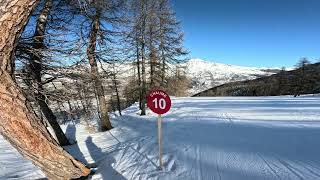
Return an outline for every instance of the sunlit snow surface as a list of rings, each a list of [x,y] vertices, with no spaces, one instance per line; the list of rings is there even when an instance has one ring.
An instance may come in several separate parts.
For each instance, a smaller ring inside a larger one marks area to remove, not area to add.
[[[78,140],[78,144],[65,148],[78,159],[88,164],[97,164],[96,173],[91,179],[109,179],[116,180],[128,179],[209,180],[262,180],[266,179],[297,180],[315,180],[320,179],[320,97],[307,96],[298,98],[288,97],[230,97],[208,98],[173,98],[173,106],[170,112],[163,117],[163,127],[164,167],[163,171],[158,171],[158,152],[156,128],[156,116],[150,112],[144,118],[138,115],[137,104],[125,110],[123,117],[113,117],[114,129],[110,132],[89,134],[83,125],[66,125],[62,128],[68,130],[67,135],[71,138]],[[33,179],[43,177],[42,173],[28,161],[23,159],[7,142],[0,138],[0,179],[14,178],[19,179]]]

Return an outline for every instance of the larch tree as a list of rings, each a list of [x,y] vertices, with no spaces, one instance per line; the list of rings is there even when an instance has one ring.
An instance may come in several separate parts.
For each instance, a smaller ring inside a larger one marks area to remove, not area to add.
[[[174,64],[183,62],[183,59],[180,59],[182,55],[183,57],[189,53],[183,48],[183,38],[184,36],[180,28],[180,23],[176,19],[175,14],[170,7],[169,0],[160,0],[158,8],[159,28],[159,57],[161,65],[161,86],[164,87],[166,83],[166,76],[169,63]]]
[[[92,22],[92,26],[89,37],[89,44],[87,50],[87,54],[89,62],[91,69],[91,76],[94,82],[94,86],[98,99],[99,109],[101,117],[101,122],[100,127],[102,132],[103,131],[109,130],[113,128],[110,121],[108,113],[108,109],[107,102],[105,97],[104,88],[102,84],[101,77],[100,77],[95,53],[97,41],[98,32],[100,28],[100,24],[99,20],[100,14],[101,12],[98,11]]]
[[[141,110],[141,115],[146,115],[146,106],[145,108],[146,100],[146,94],[148,90],[156,88],[167,90],[173,86],[167,84],[169,83],[178,82],[171,79],[176,78],[174,65],[183,62],[182,56],[186,56],[187,52],[183,47],[183,34],[180,29],[180,23],[176,20],[174,12],[172,11],[168,0],[162,0],[158,1],[154,0],[133,0],[131,6],[131,26],[128,37],[129,44],[136,48],[131,48],[131,53],[136,54],[135,63],[137,71],[137,80],[139,95],[139,106]],[[188,83],[183,83],[184,85]]]
[[[297,64],[296,67],[298,68],[297,71],[298,72],[297,77],[295,91],[294,97],[299,96],[305,90],[307,83],[306,84],[307,78],[306,80],[306,75],[305,70],[306,72],[306,66],[310,64],[310,61],[306,58],[301,58]]]
[[[0,133],[25,157],[30,160],[44,172],[49,179],[73,179],[87,176],[91,171],[80,162],[76,160],[61,147],[56,142],[49,133],[39,118],[35,114],[31,107],[31,104],[27,100],[25,95],[15,82],[11,76],[13,71],[12,63],[14,55],[13,54],[19,38],[27,22],[32,10],[36,7],[39,1],[37,0],[21,0],[17,1],[5,0],[0,0],[0,7],[1,11],[0,18],[0,33],[2,36],[0,39]]]
[[[146,83],[146,60],[146,29],[147,11],[147,0],[141,0],[140,7],[141,16],[140,32],[140,39],[139,39],[141,46],[141,74],[142,78],[141,89],[141,115],[146,115],[146,94],[147,90]]]
[[[112,66],[112,70],[111,74],[112,82],[111,88],[114,89],[116,98],[116,106],[120,116],[122,116],[121,109],[121,103],[120,98],[119,85],[120,83],[118,79],[119,70],[118,72],[116,65],[115,67],[115,63],[113,63]]]
[[[123,38],[123,43],[125,47],[123,50],[127,53],[127,55],[126,59],[133,61],[132,63],[133,67],[134,75],[133,79],[132,79],[134,87],[131,86],[130,88],[133,92],[128,94],[134,95],[132,94],[138,94],[139,107],[140,111],[142,107],[141,103],[142,101],[142,89],[141,64],[141,30],[141,16],[139,1],[132,1],[127,5],[131,15],[132,16],[128,16],[128,21],[125,32]],[[132,97],[133,99],[136,97]],[[137,91],[139,92],[134,92]]]
[[[60,145],[65,146],[70,144],[67,138],[61,129],[57,121],[57,119],[50,107],[48,105],[48,100],[44,93],[44,89],[43,84],[46,83],[42,81],[43,61],[43,57],[42,52],[46,47],[44,42],[46,35],[46,28],[51,9],[53,5],[53,0],[46,0],[42,9],[38,17],[35,29],[35,32],[32,39],[33,40],[32,45],[32,49],[29,61],[28,68],[28,73],[30,77],[30,86],[33,90],[34,97],[38,104],[41,110],[54,132]]]
[[[285,67],[282,67],[279,73],[278,74],[278,82],[277,95],[283,95],[283,93],[287,93],[283,91],[285,88],[287,84],[286,83],[286,71]]]
[[[128,40],[133,43],[133,51],[135,55],[136,60],[135,58],[136,63],[133,63],[136,65],[137,69],[137,80],[139,99],[139,108],[141,111],[142,107],[142,86],[141,67],[141,39],[141,32],[140,27],[141,29],[140,23],[141,25],[141,20],[139,14],[140,12],[136,9],[134,7],[133,15],[134,13],[133,20],[133,28],[131,32],[128,34],[133,34],[131,39],[132,41]],[[136,4],[132,5],[135,6]]]
[[[119,12],[123,5],[123,1],[119,0],[115,0],[109,1],[97,0],[99,1],[93,1],[87,2],[87,8],[84,13],[90,23],[89,28],[88,42],[87,49],[87,55],[91,69],[91,77],[94,83],[94,88],[97,96],[98,102],[98,107],[100,115],[100,130],[103,131],[109,130],[113,128],[110,121],[108,113],[108,101],[106,100],[105,91],[102,78],[98,66],[98,62],[102,60],[103,61],[109,58],[105,58],[112,53],[106,52],[113,48],[107,47],[112,42],[114,34],[114,26],[121,20],[121,16]]]
[[[141,111],[141,115],[146,115],[146,97],[145,97],[147,89],[147,74],[146,70],[147,58],[147,30],[147,8],[148,0],[133,0],[129,5],[131,13],[128,13],[132,15],[129,17],[131,26],[129,27],[128,32],[126,36],[126,43],[133,47],[130,49],[133,55],[134,54],[133,58],[135,62],[133,63],[137,69],[137,74],[136,79],[137,83],[137,87],[139,98],[139,107]]]
[[[146,103],[147,81],[147,73],[146,69],[147,63],[147,48],[148,44],[147,39],[147,26],[148,10],[149,0],[134,0],[136,1],[132,1],[131,8],[133,15],[131,21],[132,25],[133,24],[131,33],[133,36],[132,40],[136,43],[133,43],[136,47],[135,51],[136,55],[136,62],[138,73],[138,80],[139,100],[139,106],[141,110],[141,115],[145,115],[146,113]]]
[[[147,25],[147,34],[148,50],[149,54],[148,59],[149,57],[150,73],[150,77],[149,86],[150,88],[154,88],[156,85],[156,76],[157,56],[157,52],[156,48],[158,31],[157,22],[158,24],[156,13],[156,8],[157,4],[156,1],[150,1],[153,2],[149,5],[150,7],[148,8]]]

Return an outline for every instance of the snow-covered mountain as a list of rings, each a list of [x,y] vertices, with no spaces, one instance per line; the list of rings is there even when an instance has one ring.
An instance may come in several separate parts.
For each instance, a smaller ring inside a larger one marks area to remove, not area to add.
[[[188,61],[182,65],[186,67],[187,75],[192,81],[191,85],[190,94],[194,94],[196,93],[210,88],[216,86],[230,82],[246,80],[254,79],[259,77],[266,76],[270,75],[274,73],[276,69],[270,69],[251,67],[247,67],[232,65],[218,63],[210,61],[206,61],[201,59],[192,59]]]
[[[191,85],[189,91],[189,95],[192,95],[210,88],[216,86],[230,82],[249,80],[264,76],[272,75],[277,69],[272,69],[252,67],[248,67],[232,65],[217,63],[213,61],[208,61],[200,59],[191,59],[180,65],[181,67],[185,67],[186,75],[191,79]],[[131,63],[126,63],[122,64],[119,64],[115,66],[118,72],[121,72],[122,79],[126,79],[131,76],[135,73]],[[112,68],[110,64],[104,64],[104,69],[108,69]],[[149,68],[147,65],[147,73],[149,72]],[[174,65],[168,65],[173,68],[174,68]],[[169,71],[173,76],[174,72]]]

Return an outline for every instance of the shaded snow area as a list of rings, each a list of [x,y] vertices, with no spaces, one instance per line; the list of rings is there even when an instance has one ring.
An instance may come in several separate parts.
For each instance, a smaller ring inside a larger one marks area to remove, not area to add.
[[[137,104],[125,110],[122,117],[113,116],[113,123],[115,127],[111,132],[97,133],[90,134],[82,124],[75,125],[71,124],[63,126],[69,138],[76,139],[78,143],[65,148],[78,159],[87,164],[94,164],[98,165],[91,179],[99,179],[122,180],[126,179],[195,180],[263,180],[267,179],[274,180],[315,180],[320,179],[320,97],[302,97],[296,98],[282,96],[284,97],[230,97],[208,98],[173,98],[173,106],[170,112],[163,117],[163,157],[164,167],[162,171],[158,170],[158,156],[156,116],[150,112],[144,118],[138,115]],[[14,178],[19,179],[32,179],[44,177],[42,173],[28,161],[23,159],[8,143],[0,138],[0,179]]]

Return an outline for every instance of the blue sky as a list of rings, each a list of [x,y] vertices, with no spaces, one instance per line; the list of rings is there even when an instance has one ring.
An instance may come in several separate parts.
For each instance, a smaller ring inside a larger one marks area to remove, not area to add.
[[[300,58],[305,57],[309,58],[313,62],[320,58],[320,0],[172,0],[173,7],[177,14],[177,18],[182,22],[182,28],[185,34],[185,46],[190,52],[190,57],[195,58],[201,58],[207,60],[212,60],[223,63],[250,66],[278,67],[285,66],[293,66]]]

